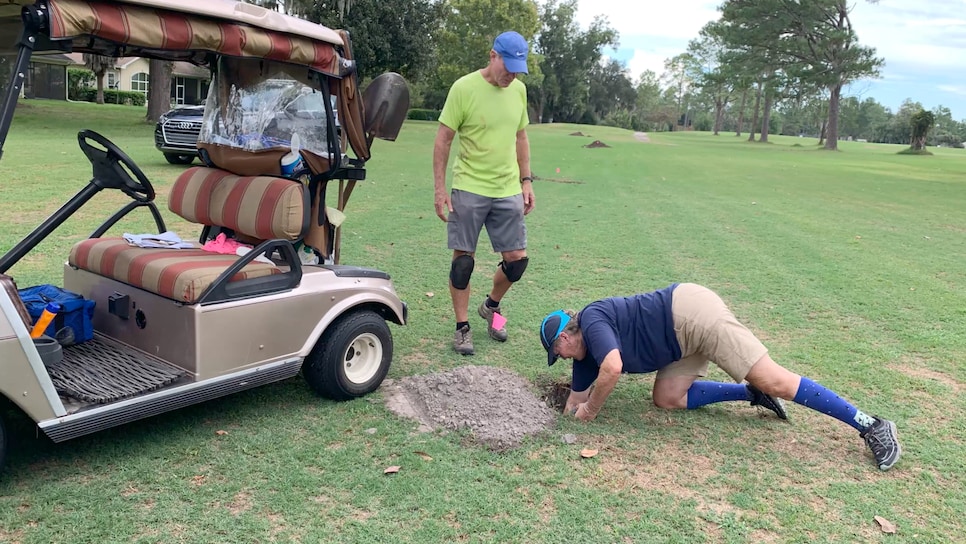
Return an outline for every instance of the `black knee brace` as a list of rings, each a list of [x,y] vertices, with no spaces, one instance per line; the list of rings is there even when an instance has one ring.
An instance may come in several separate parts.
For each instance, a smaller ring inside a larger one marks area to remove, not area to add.
[[[519,281],[523,275],[528,265],[528,257],[525,257],[519,260],[510,262],[501,261],[500,265],[507,279],[512,283]]]
[[[453,287],[458,290],[463,290],[467,288],[469,284],[471,275],[473,271],[475,262],[471,255],[465,254],[457,257],[452,261],[450,276],[450,280]]]

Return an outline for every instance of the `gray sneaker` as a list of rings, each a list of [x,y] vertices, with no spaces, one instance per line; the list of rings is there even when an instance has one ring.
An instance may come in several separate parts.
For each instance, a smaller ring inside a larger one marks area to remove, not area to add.
[[[889,470],[898,460],[901,454],[901,448],[897,436],[897,430],[895,424],[891,421],[875,417],[875,422],[860,435],[872,452],[879,469],[883,471]]]
[[[458,353],[465,356],[474,354],[474,349],[472,341],[472,334],[469,325],[465,325],[456,331],[454,337],[453,346],[454,350]]]
[[[494,308],[489,308],[484,300],[479,307],[478,312],[481,317],[487,321],[488,327],[488,333],[490,337],[499,342],[505,342],[508,337],[505,327],[499,329],[495,329],[492,327],[494,314],[502,313],[500,307]]]
[[[760,406],[773,412],[782,420],[788,419],[783,400],[779,398],[764,393],[754,386],[747,384],[746,386],[752,397],[750,402],[752,406]]]

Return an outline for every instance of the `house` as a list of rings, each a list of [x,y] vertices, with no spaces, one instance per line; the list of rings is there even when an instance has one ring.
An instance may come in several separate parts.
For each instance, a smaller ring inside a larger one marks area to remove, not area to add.
[[[67,100],[67,68],[74,62],[64,54],[37,54],[32,57],[21,94],[27,98],[38,98]]]
[[[78,53],[38,55],[32,58],[28,75],[23,90],[23,97],[67,100],[67,68],[71,66],[84,67],[83,55]],[[171,103],[179,105],[203,104],[207,96],[210,74],[208,70],[186,62],[173,62],[171,89]],[[147,95],[149,78],[149,60],[137,57],[122,57],[117,59],[115,69],[107,72],[104,79],[104,89],[141,92]]]

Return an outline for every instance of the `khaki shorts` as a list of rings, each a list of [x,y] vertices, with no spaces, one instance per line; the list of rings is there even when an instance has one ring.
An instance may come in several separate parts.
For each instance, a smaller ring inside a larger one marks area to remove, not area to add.
[[[736,318],[717,294],[702,286],[684,282],[676,287],[672,296],[672,310],[675,332],[682,351],[682,358],[658,371],[656,379],[683,376],[695,376],[702,377],[707,375],[709,360],[713,362],[737,382],[742,382],[754,364],[767,353],[767,348],[743,325]]]

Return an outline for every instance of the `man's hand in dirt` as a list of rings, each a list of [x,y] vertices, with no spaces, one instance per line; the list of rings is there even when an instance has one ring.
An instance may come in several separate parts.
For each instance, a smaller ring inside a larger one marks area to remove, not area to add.
[[[588,403],[585,402],[578,405],[575,413],[574,414],[577,419],[585,422],[589,422],[596,418],[598,412],[593,410],[588,407]]]

